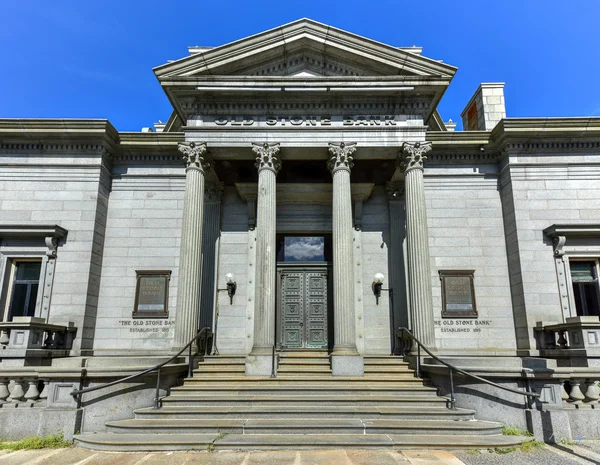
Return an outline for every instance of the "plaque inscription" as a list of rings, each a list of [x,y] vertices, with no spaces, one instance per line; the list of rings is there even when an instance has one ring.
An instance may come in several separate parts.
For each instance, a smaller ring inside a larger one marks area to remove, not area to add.
[[[474,288],[474,270],[440,270],[439,273],[442,285],[442,318],[477,318],[477,313]]]
[[[133,318],[168,318],[168,290],[171,273],[171,270],[136,270],[137,278]]]

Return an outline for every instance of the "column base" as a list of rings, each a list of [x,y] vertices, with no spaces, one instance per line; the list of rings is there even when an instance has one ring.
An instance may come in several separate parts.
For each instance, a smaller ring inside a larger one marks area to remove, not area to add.
[[[245,364],[245,376],[261,376],[270,377],[272,373],[273,363],[273,359],[271,354],[267,355],[253,355],[251,354],[246,357]]]
[[[364,361],[362,355],[341,355],[331,354],[331,360],[332,376],[341,376],[364,377]]]

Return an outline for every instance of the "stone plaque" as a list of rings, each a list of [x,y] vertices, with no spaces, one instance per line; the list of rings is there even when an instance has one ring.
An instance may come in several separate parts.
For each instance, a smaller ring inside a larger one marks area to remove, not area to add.
[[[442,317],[447,318],[466,318],[470,317],[475,318],[478,316],[476,306],[474,288],[474,270],[440,270],[439,273],[442,285]]]
[[[163,271],[140,271],[136,271],[137,276],[137,280],[134,309],[133,314],[133,318],[168,318],[168,288],[171,274],[171,270]]]

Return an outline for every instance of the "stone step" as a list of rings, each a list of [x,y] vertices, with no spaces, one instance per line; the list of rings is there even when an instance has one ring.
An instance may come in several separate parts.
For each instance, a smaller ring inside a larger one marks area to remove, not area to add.
[[[468,449],[506,447],[514,446],[530,439],[526,437],[494,435],[414,435],[408,434],[396,435],[374,434],[334,434],[330,435],[318,434],[285,435],[253,434],[246,435],[230,434],[226,436],[211,434],[133,434],[98,433],[75,435],[76,444],[95,450],[130,451],[206,450],[211,445],[210,450],[248,450],[259,449],[266,450],[289,449],[330,449],[334,448],[359,449],[397,448],[404,449]]]
[[[446,405],[447,399],[441,397],[422,395],[343,395],[254,395],[218,395],[206,396],[183,393],[173,393],[162,400],[163,405],[214,405],[231,406],[245,404],[253,406],[281,405],[285,406],[300,405],[366,405],[395,406],[416,405],[423,406]]]
[[[324,359],[293,359],[287,358],[289,359],[279,359],[279,368],[286,366],[325,366],[330,367],[330,361],[328,358]]]
[[[220,361],[224,363],[240,363],[244,364],[246,359],[246,355],[208,355],[203,357],[203,361]]]
[[[225,360],[221,360],[217,358],[218,359],[215,359],[205,360],[199,363],[199,367],[206,366],[230,366],[245,367],[245,363],[244,361],[238,362],[232,362]]]
[[[336,385],[330,386],[298,384],[288,385],[270,385],[232,384],[220,384],[209,386],[202,384],[187,385],[171,388],[170,395],[185,395],[189,394],[206,395],[232,394],[243,395],[295,395],[299,394],[304,395],[409,395],[416,394],[437,396],[437,389],[425,386],[381,385],[360,385],[356,386],[346,385]]]
[[[409,373],[414,376],[414,370],[408,368],[408,366],[392,364],[377,364],[373,365],[364,365],[364,373],[392,373],[390,372],[399,373]]]
[[[395,419],[418,420],[424,419],[457,420],[473,420],[474,411],[465,409],[450,410],[444,405],[439,405],[427,407],[415,406],[392,407],[388,406],[313,406],[309,405],[289,406],[193,406],[167,405],[157,409],[151,408],[143,408],[135,410],[135,418],[176,418],[189,419],[216,418],[239,419],[262,418],[350,418],[373,419]]]
[[[199,376],[199,374],[191,378],[185,378],[185,385],[199,384],[204,386],[208,383],[222,384],[229,383],[277,384],[296,384],[303,381],[295,377],[280,375],[276,378],[264,377],[250,377],[228,374],[221,376],[212,375],[210,376]],[[387,376],[357,377],[338,377],[321,375],[309,378],[311,383],[321,383],[334,385],[339,383],[352,384],[368,384],[389,383],[409,385],[423,385],[423,379],[410,376],[397,376],[393,375]]]
[[[402,359],[398,359],[396,360],[392,359],[386,360],[370,359],[366,359],[365,357],[364,361],[364,365],[367,366],[402,366],[407,367],[410,365],[406,362],[402,361]]]
[[[496,435],[502,433],[502,425],[498,423],[479,421],[417,420],[381,420],[304,418],[240,419],[223,419],[219,418],[205,419],[132,419],[116,421],[110,421],[106,423],[109,432],[123,433],[182,434],[192,433],[209,434],[227,433],[232,434],[351,434],[438,434],[459,435],[463,434],[482,435]]]
[[[220,365],[219,364],[211,365],[200,364],[198,368],[194,370],[194,373],[213,373],[234,372],[245,373],[245,365],[234,365],[230,364]]]
[[[308,366],[288,365],[280,366],[277,371],[277,375],[292,375],[309,376],[316,375],[331,374],[331,369],[329,365],[319,366],[312,365]]]

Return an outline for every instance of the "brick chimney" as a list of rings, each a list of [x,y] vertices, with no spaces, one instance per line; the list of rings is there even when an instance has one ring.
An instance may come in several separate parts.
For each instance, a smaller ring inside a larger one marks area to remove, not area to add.
[[[491,131],[500,120],[506,117],[504,94],[504,83],[482,83],[477,90],[461,114],[463,121],[463,130],[470,130]]]

